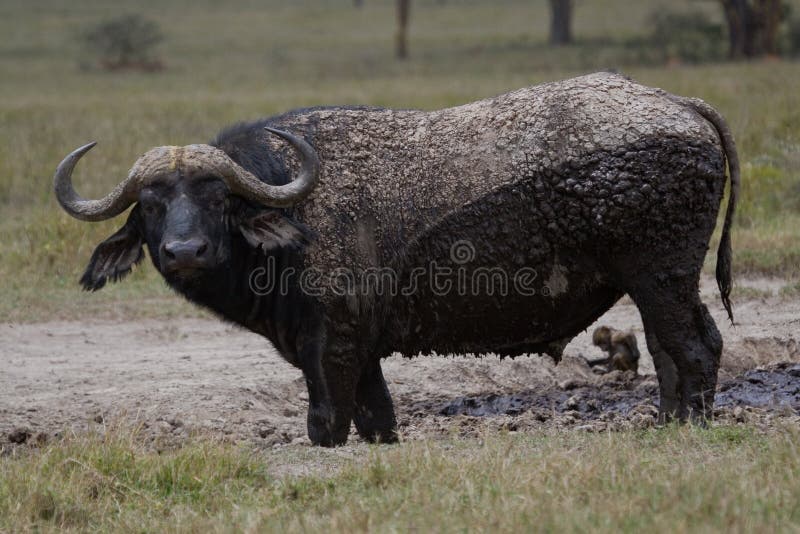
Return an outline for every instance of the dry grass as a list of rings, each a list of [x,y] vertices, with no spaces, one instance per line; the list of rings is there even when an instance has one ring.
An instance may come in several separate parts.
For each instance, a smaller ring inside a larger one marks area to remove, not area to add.
[[[63,529],[124,532],[345,531],[502,531],[628,532],[669,528],[671,532],[722,531],[787,531],[800,528],[800,435],[795,427],[764,435],[747,426],[721,426],[706,430],[684,427],[606,434],[549,431],[524,435],[492,433],[479,440],[462,439],[383,446],[351,445],[345,453],[296,446],[266,453],[203,440],[173,451],[157,453],[139,446],[136,435],[118,429],[107,434],[74,438],[0,462],[0,530],[48,532]],[[289,457],[317,466],[318,474],[299,476],[274,476],[272,464],[285,463]]]

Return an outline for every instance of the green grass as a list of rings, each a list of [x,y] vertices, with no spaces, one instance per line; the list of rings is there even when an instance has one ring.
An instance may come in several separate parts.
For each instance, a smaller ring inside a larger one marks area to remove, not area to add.
[[[780,295],[791,298],[796,297],[800,294],[800,282],[796,282],[794,283],[785,285],[780,291]]]
[[[157,313],[168,293],[148,265],[127,290],[103,289],[103,296],[81,296],[76,282],[95,245],[123,222],[78,223],[61,212],[53,198],[50,181],[56,165],[67,152],[91,139],[101,142],[80,164],[74,181],[84,196],[102,195],[121,179],[138,156],[152,146],[204,142],[224,125],[308,105],[346,103],[433,109],[463,103],[516,88],[604,68],[619,68],[638,80],[679,94],[703,97],[723,112],[737,137],[744,168],[741,202],[734,234],[734,269],[737,274],[762,273],[800,280],[800,108],[797,104],[800,64],[793,62],[726,63],[668,68],[651,62],[646,40],[651,10],[666,3],[595,0],[578,4],[575,22],[576,45],[555,49],[546,45],[547,3],[522,0],[450,2],[415,1],[411,27],[411,60],[402,62],[392,59],[393,7],[389,0],[369,1],[363,10],[353,9],[349,2],[254,0],[226,2],[175,0],[139,2],[135,8],[94,0],[65,3],[48,0],[0,3],[0,212],[0,319],[27,320],[72,316],[93,303],[110,310],[135,308],[135,298],[146,300],[140,308]],[[78,34],[93,23],[134,10],[159,21],[167,38],[160,53],[168,68],[161,73],[107,72],[77,68],[81,57]],[[668,3],[674,9],[702,9],[720,21],[718,2],[683,0]],[[167,313],[185,313],[189,308],[175,304]]]
[[[117,429],[106,434],[77,437],[11,458],[0,459],[0,530],[48,532],[63,529],[124,532],[343,531],[502,531],[638,532],[651,529],[675,531],[787,531],[800,528],[800,435],[795,427],[764,435],[747,426],[720,426],[705,430],[685,426],[602,434],[550,431],[527,434],[489,434],[479,440],[454,438],[442,441],[413,442],[392,446],[351,445],[345,452],[294,447],[264,452],[198,439],[183,448],[159,453],[141,447],[135,434]],[[274,465],[287,463],[287,459],[313,467],[314,472],[301,476],[275,474]]]

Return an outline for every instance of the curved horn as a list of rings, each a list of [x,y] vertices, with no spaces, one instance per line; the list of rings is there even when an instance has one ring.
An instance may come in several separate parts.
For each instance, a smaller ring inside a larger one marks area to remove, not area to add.
[[[74,167],[83,155],[96,145],[94,141],[73,151],[59,164],[54,177],[54,188],[59,204],[72,216],[83,221],[99,221],[111,218],[121,213],[137,200],[139,189],[143,183],[160,170],[173,168],[177,157],[183,165],[208,166],[218,169],[231,189],[238,194],[271,207],[289,207],[306,197],[314,188],[318,180],[320,169],[319,159],[313,147],[302,139],[290,133],[267,127],[268,131],[288,141],[299,154],[301,169],[296,179],[287,184],[278,186],[264,183],[232,160],[222,150],[206,145],[191,145],[184,147],[159,147],[152,149],[139,158],[126,179],[104,198],[97,200],[87,200],[78,195],[72,184],[71,177]]]
[[[319,178],[320,164],[317,154],[313,147],[304,140],[290,133],[269,127],[265,127],[264,129],[286,140],[298,153],[301,164],[301,168],[297,178],[287,184],[279,186],[264,183],[253,175],[234,163],[234,174],[225,177],[229,187],[237,193],[245,197],[271,207],[289,207],[306,197],[314,188]]]
[[[71,152],[58,166],[54,176],[54,188],[57,200],[64,210],[72,216],[83,221],[102,221],[113,217],[121,213],[136,200],[137,188],[130,185],[134,182],[130,177],[115,187],[113,191],[103,198],[98,200],[88,200],[81,197],[75,190],[72,184],[72,173],[75,166],[82,156],[96,145],[96,142],[91,142]]]

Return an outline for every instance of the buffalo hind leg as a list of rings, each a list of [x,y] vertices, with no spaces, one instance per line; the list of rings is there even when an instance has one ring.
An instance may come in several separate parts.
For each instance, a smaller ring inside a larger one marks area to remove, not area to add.
[[[380,361],[374,361],[367,365],[357,384],[355,396],[354,422],[360,436],[370,442],[391,443],[397,441],[397,424],[392,400],[381,369]]]
[[[648,346],[654,341],[654,351],[661,369],[659,379],[663,392],[667,393],[664,404],[665,411],[669,412],[677,401],[678,407],[678,417],[682,420],[691,419],[701,423],[711,417],[722,345],[721,337],[713,320],[699,298],[697,278],[693,276],[689,281],[672,279],[673,284],[647,284],[643,287],[638,287],[630,293],[638,307],[649,330]],[[677,372],[677,400],[672,396],[671,389],[674,382],[669,360],[673,361]],[[663,351],[668,357],[658,355]]]
[[[653,327],[645,322],[645,331],[647,346],[652,356],[659,384],[660,393],[658,423],[663,424],[672,420],[678,415],[680,408],[680,383],[677,368],[671,358],[661,347],[656,337]]]

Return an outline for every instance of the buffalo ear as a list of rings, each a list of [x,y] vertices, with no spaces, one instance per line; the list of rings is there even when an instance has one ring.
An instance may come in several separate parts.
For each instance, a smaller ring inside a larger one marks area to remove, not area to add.
[[[313,238],[313,232],[308,228],[276,211],[265,211],[251,218],[239,222],[239,230],[249,244],[255,248],[261,247],[266,251],[280,247],[297,248],[302,248],[309,244]]]
[[[143,259],[143,239],[136,223],[135,212],[137,208],[134,208],[125,225],[110,237],[98,245],[95,249],[80,282],[86,291],[95,291],[100,289],[109,281],[118,281],[130,273],[133,267]]]

